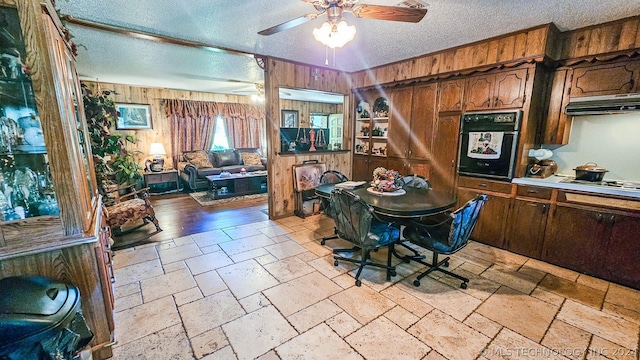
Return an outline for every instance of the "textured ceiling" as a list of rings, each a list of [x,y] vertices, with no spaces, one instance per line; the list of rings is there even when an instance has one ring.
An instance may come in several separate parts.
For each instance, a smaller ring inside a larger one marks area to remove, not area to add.
[[[345,20],[357,28],[356,38],[341,49],[337,49],[335,69],[351,72],[385,64],[507,33],[551,22],[564,31],[640,14],[640,0],[473,0],[427,0],[429,11],[423,20],[416,24],[356,18],[351,14],[345,13]],[[108,1],[86,0],[56,1],[61,13],[85,20],[192,41],[253,54],[266,55],[324,67],[326,48],[313,39],[312,30],[326,20],[325,16],[300,26],[269,36],[256,35],[258,31],[306,14],[318,12],[311,5],[299,0],[195,0],[187,1],[165,0],[114,0]],[[211,92],[247,94],[255,90],[254,83],[263,83],[263,73],[251,56],[163,43],[93,29],[77,25],[68,25],[79,49],[77,67],[82,79],[147,86]],[[400,0],[360,0],[360,4],[395,5]]]

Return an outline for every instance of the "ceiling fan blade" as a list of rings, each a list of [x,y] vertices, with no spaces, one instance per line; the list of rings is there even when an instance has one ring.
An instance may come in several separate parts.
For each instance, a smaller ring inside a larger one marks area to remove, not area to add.
[[[427,14],[427,9],[422,9],[399,7],[392,6],[372,5],[363,4],[354,7],[351,11],[357,18],[368,18],[382,20],[386,20],[408,22],[416,23],[422,20],[422,18]]]
[[[294,19],[288,21],[278,25],[259,31],[258,34],[263,35],[271,35],[281,31],[289,29],[303,24],[307,22],[315,19],[326,12],[321,13],[315,13],[307,14],[301,17]]]

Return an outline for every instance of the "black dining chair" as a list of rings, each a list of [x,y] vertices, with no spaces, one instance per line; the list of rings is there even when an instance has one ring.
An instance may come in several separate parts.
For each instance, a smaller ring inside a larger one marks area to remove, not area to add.
[[[477,221],[481,209],[488,198],[486,194],[479,194],[473,199],[469,201],[461,207],[450,214],[448,218],[438,223],[430,224],[422,222],[417,222],[406,227],[403,232],[403,236],[412,243],[429,250],[433,251],[432,263],[430,264],[417,257],[405,257],[411,261],[415,261],[428,267],[427,271],[421,273],[413,283],[415,287],[420,286],[420,280],[432,272],[439,271],[463,281],[459,287],[466,289],[469,279],[444,269],[442,267],[448,267],[450,256],[438,261],[438,254],[450,255],[454,253],[466,246]]]
[[[348,181],[348,177],[342,173],[338,171],[334,170],[328,170],[323,173],[320,178],[319,181],[320,184],[335,184]],[[322,206],[326,215],[333,218],[329,199],[322,199]],[[325,245],[326,240],[338,239],[337,232],[334,227],[334,234],[327,237],[323,237],[321,241],[321,245]]]
[[[406,187],[416,188],[423,189],[430,189],[431,185],[430,181],[424,177],[416,174],[406,175],[401,178],[401,182],[403,183],[403,188]]]
[[[399,230],[396,225],[379,220],[374,213],[374,209],[353,192],[343,189],[334,189],[331,194],[330,200],[337,231],[339,237],[351,243],[361,250],[360,258],[350,258],[334,255],[334,265],[338,266],[340,260],[360,265],[355,277],[355,286],[361,286],[360,274],[365,266],[374,266],[387,270],[387,280],[396,275],[395,267],[391,265],[391,249],[388,251],[387,264],[381,264],[370,261],[370,252],[381,247],[392,246],[399,236]],[[336,249],[334,254],[342,250]]]
[[[411,175],[406,175],[401,178],[402,186],[404,188],[429,189],[431,189],[431,184],[429,180],[422,175],[414,174],[409,174]],[[405,248],[413,253],[412,257],[417,258],[424,259],[424,256],[420,255],[416,250],[406,244],[402,241],[399,241],[397,244]],[[403,225],[407,225],[407,221],[401,221],[400,224]],[[408,262],[408,257],[404,257],[405,262]],[[396,253],[396,256],[400,257],[399,254]]]

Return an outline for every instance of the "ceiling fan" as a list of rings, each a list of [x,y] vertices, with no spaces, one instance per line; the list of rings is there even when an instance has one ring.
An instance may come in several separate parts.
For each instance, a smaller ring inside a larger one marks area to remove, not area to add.
[[[411,8],[394,6],[372,5],[363,4],[357,5],[358,0],[301,0],[314,6],[319,13],[310,13],[269,28],[259,31],[258,34],[263,35],[271,35],[303,24],[309,21],[314,20],[323,14],[327,14],[330,24],[336,24],[341,21],[343,12],[349,12],[358,18],[363,18],[418,23],[427,13],[427,8]]]

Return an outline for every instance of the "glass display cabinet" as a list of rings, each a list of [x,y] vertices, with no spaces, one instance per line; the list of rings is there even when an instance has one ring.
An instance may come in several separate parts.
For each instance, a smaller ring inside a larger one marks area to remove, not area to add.
[[[98,195],[82,101],[82,95],[75,67],[74,47],[50,0],[0,0],[0,278],[19,275],[42,276],[77,286],[81,294],[83,313],[94,335],[89,345],[94,359],[104,359],[111,356],[115,328],[114,324],[113,271],[111,263],[110,230],[103,222],[101,200]]]
[[[3,222],[39,216],[59,214],[59,207],[52,181],[44,136],[29,70],[24,62],[26,51],[19,21],[17,10],[9,7],[0,7],[0,17],[4,26],[4,31],[0,32],[0,215]]]

